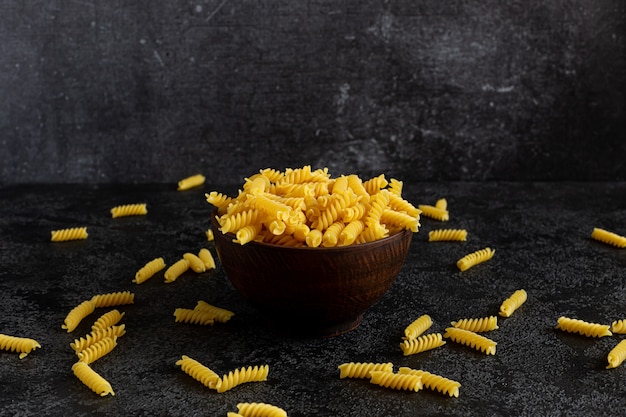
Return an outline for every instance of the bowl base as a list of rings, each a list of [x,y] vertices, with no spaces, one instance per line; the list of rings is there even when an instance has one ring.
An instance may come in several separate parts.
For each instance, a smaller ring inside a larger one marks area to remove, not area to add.
[[[356,329],[362,321],[363,315],[359,315],[358,317],[340,322],[321,324],[317,323],[313,324],[300,321],[285,321],[284,318],[279,321],[271,317],[266,317],[266,323],[274,331],[290,337],[305,338],[329,338],[341,335]]]

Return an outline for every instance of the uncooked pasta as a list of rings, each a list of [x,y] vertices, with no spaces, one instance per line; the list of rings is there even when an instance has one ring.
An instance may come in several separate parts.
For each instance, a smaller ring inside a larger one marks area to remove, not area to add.
[[[486,248],[473,252],[463,257],[457,261],[457,266],[461,271],[465,271],[470,268],[486,261],[492,258],[495,252],[492,248],[486,247]]]
[[[78,227],[74,228],[71,228],[55,230],[51,231],[51,242],[62,242],[76,240],[82,240],[87,239],[88,235],[87,231],[87,227]]]
[[[137,271],[133,282],[140,284],[144,282],[166,267],[163,257],[157,257],[147,263],[141,268]]]
[[[433,323],[431,318],[428,314],[424,314],[415,320],[404,329],[404,338],[408,340],[416,338],[425,332],[429,328],[431,327]]]
[[[78,360],[72,367],[72,371],[79,380],[93,391],[101,396],[114,395],[114,392],[110,383],[104,378],[92,369],[87,363]]]
[[[400,390],[418,391],[423,388],[421,376],[409,374],[399,374],[391,372],[379,371],[373,371],[371,374],[370,383],[378,385],[386,388],[390,388]]]
[[[557,319],[556,329],[571,333],[577,333],[585,336],[598,338],[612,335],[609,325],[588,322],[583,320],[570,318],[562,316]]]
[[[456,321],[451,322],[451,326],[471,331],[477,333],[485,332],[494,330],[499,328],[497,322],[497,316],[488,316],[490,317],[463,319]]]
[[[488,355],[496,355],[496,342],[479,334],[463,329],[452,327],[448,327],[444,333],[444,337],[448,338],[457,343],[465,345],[480,351]]]
[[[606,368],[608,369],[615,368],[619,366],[623,363],[626,358],[626,339],[621,341],[608,353],[607,358],[608,364]]]
[[[408,374],[420,376],[422,381],[423,387],[428,389],[437,391],[441,393],[449,395],[451,397],[458,397],[461,384],[454,380],[449,379],[439,375],[433,374],[423,370],[417,370],[406,367],[400,367],[398,373],[401,374]]]
[[[83,319],[95,311],[96,306],[92,300],[86,300],[81,303],[70,311],[64,320],[64,324],[61,325],[61,328],[65,329],[69,332],[72,332],[79,324]]]
[[[526,302],[527,298],[527,293],[524,289],[520,289],[515,291],[512,295],[503,301],[500,307],[499,315],[503,317],[510,317],[522,304]]]
[[[178,186],[177,190],[182,191],[203,185],[206,179],[204,175],[200,174],[197,174],[192,176],[187,177],[178,181]]]
[[[347,378],[370,378],[373,371],[381,371],[392,372],[393,368],[393,363],[379,363],[353,362],[345,363],[338,366],[340,373],[340,379]]]
[[[37,348],[41,348],[41,345],[34,339],[22,337],[12,336],[4,334],[0,334],[0,349],[3,350],[19,353],[19,359],[22,359],[28,355],[29,353]]]
[[[467,241],[467,230],[463,229],[437,229],[429,232],[429,242],[442,241]]]
[[[121,291],[119,292],[105,293],[96,295],[92,297],[91,301],[96,308],[116,306],[134,304],[134,293],[127,291]]]
[[[244,417],[287,417],[287,414],[285,410],[277,406],[271,404],[265,403],[238,403],[237,406],[238,410],[238,414]]]
[[[196,360],[184,355],[176,363],[177,366],[181,366],[182,371],[189,375],[196,380],[200,382],[207,387],[212,389],[216,387],[216,385],[220,379],[219,375],[207,367]]]
[[[626,248],[626,237],[617,234],[603,229],[598,228],[594,228],[591,235],[591,238],[604,243],[610,245],[620,248]]]
[[[124,217],[131,216],[142,216],[148,213],[147,209],[147,205],[144,203],[139,203],[137,204],[132,204],[122,205],[114,207],[110,210],[112,218]]]
[[[401,343],[400,342],[400,347],[403,352],[405,356],[411,355],[434,349],[438,347],[443,346],[446,342],[442,340],[442,336],[441,333],[432,333],[430,334],[423,335],[413,339],[405,340]]]
[[[269,373],[269,365],[263,365],[261,366],[251,366],[239,368],[224,375],[216,384],[216,389],[218,393],[222,393],[231,389],[241,384],[251,382],[257,382],[266,381]]]

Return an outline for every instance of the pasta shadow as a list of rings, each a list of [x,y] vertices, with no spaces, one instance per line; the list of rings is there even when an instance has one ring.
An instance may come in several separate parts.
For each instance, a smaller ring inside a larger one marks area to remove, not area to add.
[[[244,245],[234,242],[235,235],[219,233],[219,226],[213,214],[211,218],[213,230],[217,231],[214,240],[218,256],[227,277],[242,297],[264,314],[266,320],[283,333],[323,337],[335,336],[351,330],[358,326],[365,311],[375,303],[388,291],[402,267],[409,249],[413,233],[406,230],[377,241],[361,244],[330,248],[290,247],[258,242],[250,242]]]

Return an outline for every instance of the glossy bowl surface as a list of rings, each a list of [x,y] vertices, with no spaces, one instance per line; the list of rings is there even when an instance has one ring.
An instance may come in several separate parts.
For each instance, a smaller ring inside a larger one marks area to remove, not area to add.
[[[390,288],[403,265],[412,239],[412,232],[406,230],[379,241],[362,244],[331,248],[290,247],[254,242],[243,245],[233,242],[234,234],[221,234],[214,212],[211,218],[215,244],[218,256],[227,277],[242,297],[266,315],[270,322],[286,333],[319,336],[334,336],[356,328],[360,323],[363,313],[384,295]]]

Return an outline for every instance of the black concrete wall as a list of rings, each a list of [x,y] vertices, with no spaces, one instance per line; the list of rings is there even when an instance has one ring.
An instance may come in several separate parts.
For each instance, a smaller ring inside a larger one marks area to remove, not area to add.
[[[262,0],[132,1],[112,0],[104,1],[0,1],[0,184],[35,182],[172,182],[201,171],[215,183],[239,183],[243,177],[264,167],[329,166],[333,175],[355,172],[364,175],[384,173],[409,181],[434,180],[547,179],[626,180],[626,137],[624,125],[625,60],[625,2],[621,0],[395,0],[298,1]]]

